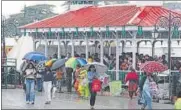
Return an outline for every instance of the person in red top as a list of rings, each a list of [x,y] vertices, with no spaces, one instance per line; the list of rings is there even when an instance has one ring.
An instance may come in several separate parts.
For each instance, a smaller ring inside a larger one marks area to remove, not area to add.
[[[127,73],[127,75],[125,79],[125,82],[128,83],[128,89],[129,95],[132,100],[133,96],[134,92],[136,96],[136,92],[138,83],[138,76],[135,70],[135,68],[134,70],[131,66],[131,72]]]

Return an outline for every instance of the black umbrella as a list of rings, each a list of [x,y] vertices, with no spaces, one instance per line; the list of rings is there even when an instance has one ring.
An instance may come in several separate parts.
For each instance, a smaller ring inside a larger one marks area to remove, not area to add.
[[[55,70],[61,67],[65,66],[65,64],[66,60],[64,59],[58,59],[58,60],[54,62],[51,68],[53,70]]]

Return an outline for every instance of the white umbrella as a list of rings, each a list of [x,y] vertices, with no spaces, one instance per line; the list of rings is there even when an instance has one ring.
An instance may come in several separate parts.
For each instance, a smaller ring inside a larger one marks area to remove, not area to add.
[[[108,70],[107,66],[101,63],[96,62],[92,62],[94,63],[91,63],[84,65],[84,69],[85,67],[88,71],[88,68],[91,66],[89,65],[94,65],[96,69],[96,72],[99,74],[104,73]]]

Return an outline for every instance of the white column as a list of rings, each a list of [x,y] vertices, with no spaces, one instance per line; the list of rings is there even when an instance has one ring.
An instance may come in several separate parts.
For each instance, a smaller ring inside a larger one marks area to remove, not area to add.
[[[45,37],[45,56],[48,57],[48,42],[46,36]]]
[[[103,53],[104,55],[103,50],[103,41],[102,36],[103,38],[102,33],[101,31],[101,37],[100,35],[101,39],[100,44],[101,48],[100,46],[101,49],[100,56],[101,63],[103,63]]]
[[[74,45],[73,34],[72,35],[71,39],[72,45],[71,44],[72,48],[72,52],[71,53],[72,57],[74,57]]]
[[[111,46],[109,44],[109,57],[111,54]]]
[[[36,51],[36,43],[34,39],[33,40],[33,51]]]
[[[58,58],[59,60],[61,58],[60,53],[61,55],[60,48],[60,38],[61,37],[57,36],[58,40]]]
[[[89,44],[88,40],[88,36],[86,36],[86,60],[88,60],[88,44],[89,46],[88,42]]]
[[[133,52],[133,57],[132,62],[133,60],[132,65],[135,70],[136,66],[136,57],[137,45],[136,36],[137,34],[135,32],[134,37],[132,41],[132,45],[133,49],[132,54]]]
[[[116,32],[116,42],[115,40],[116,44],[116,80],[119,80],[119,53],[120,55],[119,42],[120,42],[118,38],[118,32]]]

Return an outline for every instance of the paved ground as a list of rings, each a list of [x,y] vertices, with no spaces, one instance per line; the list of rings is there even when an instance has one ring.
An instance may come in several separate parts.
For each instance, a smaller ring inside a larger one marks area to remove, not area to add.
[[[44,109],[88,109],[90,108],[88,100],[79,99],[76,94],[61,93],[57,93],[55,99],[53,99],[51,105],[46,105],[44,104],[44,100],[43,93],[36,93],[36,100],[34,105],[29,105],[25,103],[25,94],[23,90],[21,89],[3,89],[2,92],[2,109]],[[95,108],[98,109],[139,109],[140,107],[141,106],[137,105],[137,101],[136,98],[132,100],[131,100],[127,97],[120,97],[102,96],[97,96],[97,98]],[[156,109],[173,109],[173,105],[165,104],[164,105],[161,101],[160,103],[153,103],[153,108]]]

